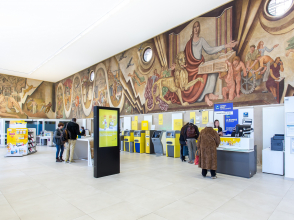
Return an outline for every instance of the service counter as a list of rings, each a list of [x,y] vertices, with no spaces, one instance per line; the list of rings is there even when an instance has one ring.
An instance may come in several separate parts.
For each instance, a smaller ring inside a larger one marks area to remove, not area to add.
[[[252,138],[225,137],[221,137],[221,141],[220,145],[217,149],[217,173],[227,174],[230,175],[248,178],[251,178],[257,171],[257,148],[254,144],[254,139]]]
[[[80,159],[88,160],[88,166],[92,166],[91,146],[93,146],[94,139],[92,138],[94,137],[81,137],[83,138],[79,138],[76,140],[76,144],[74,152],[74,159],[77,159],[82,160]]]

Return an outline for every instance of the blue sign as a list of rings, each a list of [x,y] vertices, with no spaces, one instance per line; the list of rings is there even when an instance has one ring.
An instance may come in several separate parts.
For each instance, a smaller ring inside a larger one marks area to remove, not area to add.
[[[236,110],[233,110],[233,115],[225,115],[225,129],[227,132],[227,134],[231,134],[233,130],[238,123],[238,109],[234,109]]]
[[[244,112],[243,115],[243,117],[248,117],[248,112]]]
[[[233,103],[222,103],[220,104],[214,104],[214,111],[233,111]]]

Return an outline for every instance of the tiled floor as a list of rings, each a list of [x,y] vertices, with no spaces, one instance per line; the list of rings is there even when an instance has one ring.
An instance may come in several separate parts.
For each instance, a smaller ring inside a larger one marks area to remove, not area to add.
[[[121,174],[97,179],[93,178],[92,168],[86,166],[86,161],[78,161],[73,164],[55,163],[54,158],[55,148],[43,147],[38,147],[38,153],[20,158],[0,158],[0,219],[7,220],[21,219],[26,220],[66,219],[87,220],[95,219],[104,220],[130,220],[135,219],[148,220],[181,219],[230,220],[247,219],[294,220],[294,181],[286,180],[280,176],[264,174],[259,171],[253,178],[248,179],[218,174],[218,179],[204,178],[200,175],[200,170],[197,166],[182,162],[178,159],[142,154],[121,153]],[[4,155],[5,149],[0,147],[0,155]]]

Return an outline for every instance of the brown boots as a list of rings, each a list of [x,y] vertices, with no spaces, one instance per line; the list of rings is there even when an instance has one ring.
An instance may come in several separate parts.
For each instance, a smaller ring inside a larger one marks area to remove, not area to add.
[[[61,158],[63,157],[58,157],[60,158],[56,158],[56,162],[62,162],[65,161]]]

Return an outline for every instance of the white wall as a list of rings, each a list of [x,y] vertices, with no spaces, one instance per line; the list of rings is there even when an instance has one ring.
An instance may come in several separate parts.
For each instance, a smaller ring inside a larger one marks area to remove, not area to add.
[[[281,107],[267,107],[263,108],[263,149],[268,148],[270,148],[271,144],[271,138],[276,134],[283,134],[285,133],[284,112],[284,106],[279,106]]]

